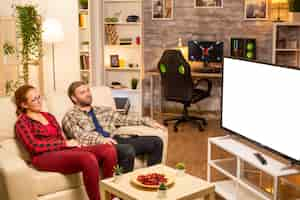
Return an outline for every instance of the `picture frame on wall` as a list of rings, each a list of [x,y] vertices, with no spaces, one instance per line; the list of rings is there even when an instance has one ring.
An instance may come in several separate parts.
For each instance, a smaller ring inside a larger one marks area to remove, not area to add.
[[[174,16],[174,0],[152,0],[152,20],[173,20]]]
[[[268,18],[268,0],[245,0],[244,3],[244,19],[247,20],[267,20]]]
[[[110,63],[111,67],[120,67],[119,55],[110,55]]]
[[[223,0],[194,0],[194,7],[197,8],[223,8]]]

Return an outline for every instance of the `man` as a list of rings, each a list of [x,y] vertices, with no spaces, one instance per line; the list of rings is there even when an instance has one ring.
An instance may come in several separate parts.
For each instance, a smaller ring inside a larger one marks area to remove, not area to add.
[[[149,118],[140,118],[127,115],[122,115],[108,107],[100,107],[92,106],[92,95],[89,86],[83,82],[79,81],[73,83],[69,86],[68,95],[74,105],[72,109],[66,113],[62,121],[63,130],[68,137],[76,139],[82,145],[93,145],[101,143],[106,143],[115,145],[118,153],[119,165],[123,167],[125,172],[132,171],[134,167],[134,159],[136,155],[148,154],[147,166],[150,166],[161,162],[162,158],[163,142],[159,137],[153,136],[121,135],[115,134],[117,127],[132,125],[144,125],[156,128],[164,129],[164,127]]]

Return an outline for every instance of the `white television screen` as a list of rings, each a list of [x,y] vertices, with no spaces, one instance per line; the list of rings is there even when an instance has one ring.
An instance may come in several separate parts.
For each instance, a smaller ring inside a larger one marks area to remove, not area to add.
[[[300,70],[253,62],[229,58],[224,58],[222,98],[222,127],[276,151],[289,158],[296,161],[300,161]]]

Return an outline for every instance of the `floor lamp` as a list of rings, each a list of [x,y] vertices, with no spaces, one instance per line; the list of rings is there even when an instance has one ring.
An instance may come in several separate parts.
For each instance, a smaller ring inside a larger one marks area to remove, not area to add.
[[[46,43],[51,45],[52,55],[52,62],[53,82],[53,86],[54,90],[56,90],[56,86],[55,65],[55,44],[63,41],[64,37],[64,34],[61,23],[57,20],[53,18],[49,18],[44,21],[42,26],[43,34],[42,32],[43,41]]]

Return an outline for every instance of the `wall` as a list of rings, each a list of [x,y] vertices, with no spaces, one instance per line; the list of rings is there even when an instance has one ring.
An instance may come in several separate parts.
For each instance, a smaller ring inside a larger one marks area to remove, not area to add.
[[[44,19],[47,17],[53,17],[58,19],[62,24],[64,30],[65,36],[64,41],[56,45],[55,44],[56,86],[58,91],[64,91],[72,81],[79,80],[80,76],[79,69],[79,47],[78,24],[78,5],[76,0],[35,0],[35,2],[39,4],[41,14]],[[45,91],[49,92],[53,91],[52,72],[51,49],[48,45],[44,45],[45,48],[43,62],[44,62],[43,66],[45,86]],[[11,5],[13,0],[1,0],[0,16],[10,16],[12,13]],[[33,68],[31,71],[31,77],[36,77],[36,72]],[[33,81],[34,83],[37,81]]]
[[[176,47],[178,39],[180,36],[185,44],[189,40],[195,39],[206,40],[219,40],[224,41],[225,55],[230,55],[230,37],[249,37],[257,39],[257,56],[259,61],[272,62],[272,21],[243,21],[244,0],[224,0],[224,7],[215,9],[199,8],[194,8],[194,0],[175,0],[174,20],[168,21],[153,21],[151,15],[152,8],[151,1],[148,1],[144,1],[144,18],[145,64],[145,69],[146,71],[152,68],[156,68],[157,63],[162,53],[164,48],[172,48]],[[209,99],[198,105],[203,110],[208,110],[213,111],[220,110],[220,82],[215,82],[215,87],[213,91],[213,96]],[[144,80],[144,108],[148,108],[150,95],[149,94],[149,79]],[[167,103],[164,107],[174,107],[174,104]],[[155,85],[159,86],[159,81],[157,80]],[[159,89],[157,89],[155,94],[159,94]]]

